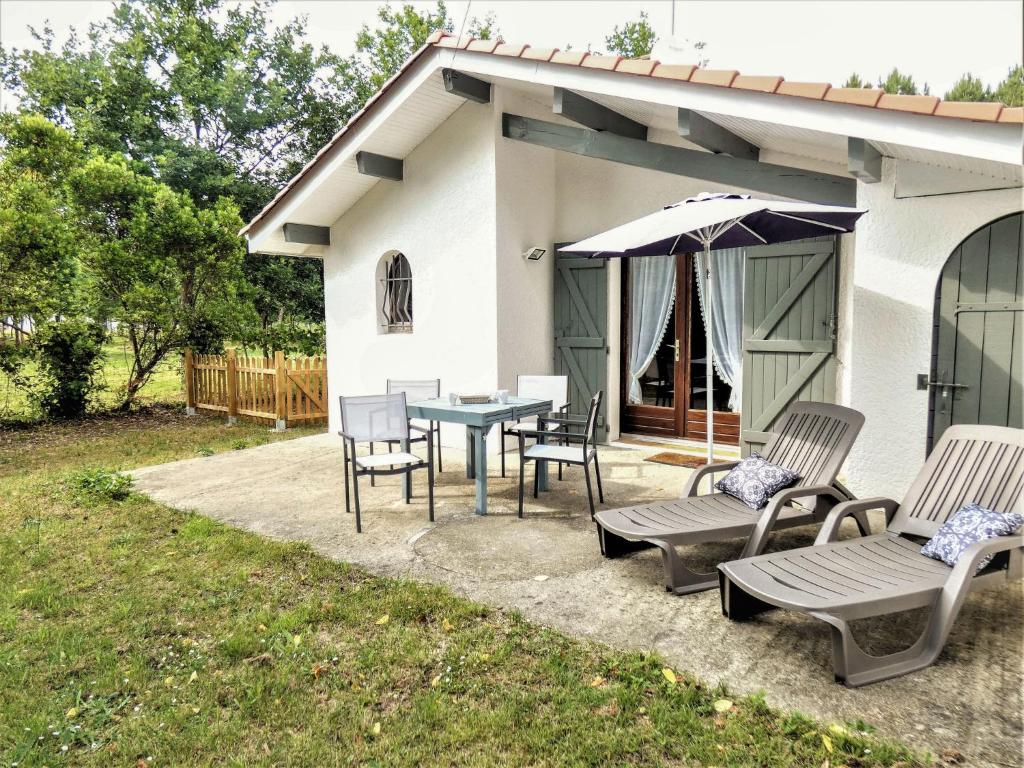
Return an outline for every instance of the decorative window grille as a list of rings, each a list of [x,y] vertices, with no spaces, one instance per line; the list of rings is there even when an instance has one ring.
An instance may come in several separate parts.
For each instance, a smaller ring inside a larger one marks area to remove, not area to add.
[[[383,276],[381,280],[383,288],[383,301],[381,307],[382,326],[385,332],[390,333],[411,332],[413,327],[412,282],[411,269],[408,261],[404,255],[397,252],[385,257]]]

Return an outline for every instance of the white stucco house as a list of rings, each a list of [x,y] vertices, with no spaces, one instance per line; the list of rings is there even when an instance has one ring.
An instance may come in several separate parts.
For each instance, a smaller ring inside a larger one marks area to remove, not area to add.
[[[844,472],[854,492],[902,496],[933,440],[950,422],[1022,424],[1022,134],[1024,110],[995,104],[946,103],[932,96],[898,96],[643,59],[630,60],[436,34],[243,230],[250,250],[324,260],[331,429],[338,428],[337,395],[382,392],[387,378],[441,378],[443,392],[515,390],[517,374],[567,372],[577,403],[598,388],[605,390],[604,436],[637,433],[700,439],[705,408],[715,407],[722,440],[756,446],[792,399],[832,400],[862,410],[867,422]],[[556,246],[581,239],[706,190],[866,207],[855,234],[838,239],[749,249],[734,257],[734,276],[722,296],[704,297],[688,255],[654,283],[642,284],[630,264],[560,256]],[[716,300],[732,334],[720,354],[733,359],[712,404],[692,371],[704,355],[701,304]],[[660,293],[668,312],[650,313],[650,296]],[[443,442],[461,447],[464,437],[453,428]],[[536,261],[523,256],[533,248],[546,252]]]

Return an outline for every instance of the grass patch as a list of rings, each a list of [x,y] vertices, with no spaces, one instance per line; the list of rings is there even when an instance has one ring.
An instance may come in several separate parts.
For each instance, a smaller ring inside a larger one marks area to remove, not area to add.
[[[134,466],[231,450],[243,439],[249,446],[315,430],[278,435],[251,424],[226,428],[218,418],[185,418],[172,407],[0,435],[0,765],[38,766],[181,765],[483,765],[873,766],[923,766],[923,758],[850,725],[829,725],[771,709],[758,697],[741,698],[667,667],[654,655],[618,652],[526,622],[520,616],[465,601],[438,587],[373,577],[358,569],[324,559],[303,546],[274,542],[128,494],[120,499],[80,488],[108,487],[115,472]],[[89,495],[84,503],[69,486]]]

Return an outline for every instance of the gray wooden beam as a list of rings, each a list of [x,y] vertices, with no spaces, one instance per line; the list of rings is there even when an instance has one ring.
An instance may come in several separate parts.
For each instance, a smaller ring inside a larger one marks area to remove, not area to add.
[[[357,169],[362,174],[397,181],[403,181],[403,160],[373,153],[360,151],[356,155]]]
[[[442,74],[445,90],[449,93],[483,104],[490,103],[491,84],[470,75],[448,68],[442,68]]]
[[[678,132],[681,137],[712,152],[756,161],[759,157],[759,148],[706,117],[690,109],[679,108],[677,116]]]
[[[647,127],[605,106],[572,91],[556,86],[554,90],[553,103],[553,112],[572,121],[591,129],[610,132],[622,136],[642,140],[647,140]]]
[[[503,113],[502,130],[504,137],[567,152],[704,180],[728,187],[738,187],[807,201],[827,204],[852,205],[856,204],[856,181],[849,178],[785,166],[777,165],[622,137],[609,132],[601,132]]]
[[[855,137],[848,137],[848,170],[856,178],[865,183],[878,183],[882,176],[882,156],[876,147],[866,140]]]
[[[322,226],[294,223],[285,223],[283,226],[284,238],[286,242],[314,245],[330,245],[330,228]]]

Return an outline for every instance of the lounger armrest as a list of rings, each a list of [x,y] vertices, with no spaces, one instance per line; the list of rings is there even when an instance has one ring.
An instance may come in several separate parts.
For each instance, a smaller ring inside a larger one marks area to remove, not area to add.
[[[955,591],[961,588],[975,576],[978,565],[983,557],[1024,548],[1024,535],[1011,535],[998,537],[976,542],[965,549],[960,555],[947,580],[946,590]]]
[[[788,488],[778,492],[772,497],[762,513],[742,553],[741,558],[751,557],[761,554],[777,518],[783,508],[789,503],[796,499],[810,497],[829,496],[841,502],[848,500],[837,489],[830,485],[813,485]]]
[[[683,497],[692,497],[698,495],[698,489],[700,480],[706,475],[718,472],[724,472],[730,470],[739,464],[739,460],[706,464],[695,469],[684,488]]]
[[[837,505],[829,512],[815,541],[815,545],[831,543],[837,539],[842,520],[848,516],[857,512],[878,509],[885,510],[887,522],[891,520],[899,505],[895,500],[884,497],[874,497],[865,499],[845,501]]]

